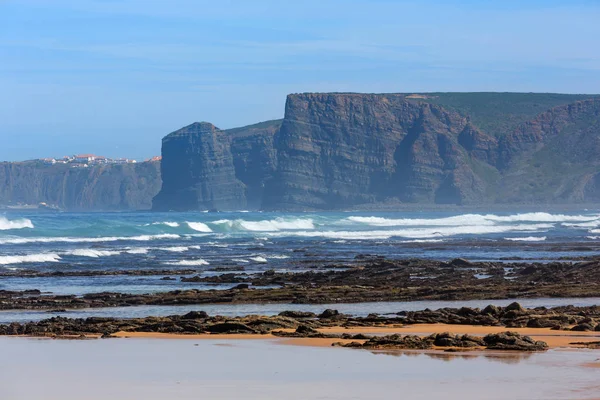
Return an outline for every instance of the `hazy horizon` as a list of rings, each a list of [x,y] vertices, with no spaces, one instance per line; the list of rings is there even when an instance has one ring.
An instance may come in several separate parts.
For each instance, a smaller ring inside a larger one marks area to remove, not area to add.
[[[209,121],[224,130],[282,117],[287,93],[312,92],[489,92],[600,93],[600,55],[593,51],[600,36],[600,4],[594,1],[578,0],[565,5],[558,1],[497,1],[481,3],[470,0],[413,2],[385,0],[316,1],[288,4],[271,0],[217,2],[182,0],[167,4],[154,0],[58,0],[50,3],[40,0],[0,1],[0,88],[0,137],[4,138],[0,159],[10,161],[85,153],[142,160],[160,154],[161,137],[195,121]]]

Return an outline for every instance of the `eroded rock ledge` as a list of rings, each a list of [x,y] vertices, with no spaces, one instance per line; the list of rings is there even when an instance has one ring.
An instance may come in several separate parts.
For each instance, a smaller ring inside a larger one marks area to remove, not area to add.
[[[516,302],[506,307],[488,306],[482,310],[474,308],[447,308],[439,310],[424,310],[407,313],[401,312],[391,316],[370,315],[366,317],[350,317],[330,308],[319,315],[309,312],[285,311],[276,316],[261,316],[255,315],[240,317],[209,316],[205,311],[195,311],[182,315],[128,319],[104,318],[93,317],[82,319],[55,317],[36,322],[0,325],[0,335],[21,335],[51,337],[84,337],[91,335],[110,337],[119,332],[125,333],[202,334],[241,334],[260,335],[271,334],[275,336],[299,338],[330,338],[355,341],[339,344],[344,346],[376,349],[395,348],[429,349],[435,346],[465,348],[484,347],[488,349],[537,351],[546,349],[547,345],[516,333],[505,332],[479,337],[468,335],[459,336],[448,333],[439,333],[425,337],[397,334],[380,337],[351,333],[351,328],[399,328],[416,324],[478,325],[513,328],[548,328],[575,331],[600,331],[600,307],[562,307],[550,309],[543,308],[525,309]],[[327,328],[347,328],[349,333],[328,333]]]
[[[234,288],[227,290],[179,290],[168,292],[144,294],[109,293],[95,293],[82,296],[43,294],[35,288],[24,292],[10,291],[0,291],[0,309],[77,309],[95,307],[111,307],[145,305],[169,305],[267,303],[319,304],[388,301],[497,299],[560,297],[597,297],[600,292],[600,261],[595,259],[579,262],[530,263],[526,262],[470,262],[461,258],[447,262],[417,259],[401,260],[367,259],[356,266],[332,265],[332,270],[297,273],[281,273],[273,270],[255,274],[239,273],[225,273],[219,276],[187,278],[179,279],[204,284],[230,284]],[[259,288],[265,286],[276,287],[267,289]],[[52,276],[60,279],[60,273]]]

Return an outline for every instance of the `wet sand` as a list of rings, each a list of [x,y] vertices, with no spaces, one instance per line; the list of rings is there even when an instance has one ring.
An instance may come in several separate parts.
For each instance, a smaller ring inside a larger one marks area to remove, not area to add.
[[[421,336],[427,336],[435,333],[450,332],[456,334],[466,334],[481,336],[491,333],[497,333],[509,330],[530,336],[535,339],[545,341],[552,348],[561,348],[566,347],[579,348],[584,346],[571,344],[575,342],[593,342],[600,341],[600,332],[580,332],[552,330],[548,328],[515,328],[463,325],[431,324],[420,324],[416,325],[391,327],[359,327],[353,328],[335,327],[318,329],[321,333],[334,334],[341,334],[345,333],[375,335],[388,335],[397,333],[405,335],[410,334]],[[244,334],[210,334],[192,335],[137,332],[118,332],[115,336],[125,338],[208,340],[259,340],[269,339],[281,344],[304,346],[328,347],[337,342],[351,342],[347,340],[323,338],[281,338],[268,334],[264,335]]]
[[[70,341],[0,337],[0,352],[7,361],[0,365],[0,398],[4,400],[101,400],[215,399],[297,400],[314,399],[381,399],[403,397],[418,400],[443,398],[447,400],[504,400],[509,399],[534,400],[595,399],[599,394],[598,369],[585,366],[598,363],[600,351],[554,349],[544,353],[485,354],[481,353],[456,354],[417,352],[375,352],[338,348],[274,346],[272,340],[239,340],[235,339],[179,340],[150,339]]]

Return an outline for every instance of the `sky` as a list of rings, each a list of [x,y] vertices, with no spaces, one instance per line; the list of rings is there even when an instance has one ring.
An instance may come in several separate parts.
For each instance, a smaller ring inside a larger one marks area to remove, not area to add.
[[[0,160],[10,161],[82,153],[143,159],[159,154],[162,136],[196,121],[207,121],[225,129],[283,117],[287,93],[344,91],[349,92],[500,91],[581,93],[600,93],[600,0],[418,0],[300,0],[0,0]]]

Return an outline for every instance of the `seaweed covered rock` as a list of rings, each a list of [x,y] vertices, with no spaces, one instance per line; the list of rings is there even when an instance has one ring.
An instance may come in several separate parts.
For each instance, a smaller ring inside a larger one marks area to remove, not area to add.
[[[530,337],[521,335],[519,333],[507,331],[505,332],[494,334],[490,334],[484,337],[483,341],[484,341],[487,349],[498,350],[532,351],[544,351],[548,349],[547,343],[542,341],[536,341]]]

